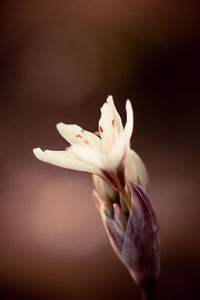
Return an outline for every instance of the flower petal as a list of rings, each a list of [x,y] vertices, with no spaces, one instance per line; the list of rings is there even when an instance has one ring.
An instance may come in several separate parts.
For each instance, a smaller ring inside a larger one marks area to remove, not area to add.
[[[121,119],[114,105],[113,98],[109,96],[106,103],[105,102],[101,109],[101,117],[99,123],[100,134],[101,138],[90,132],[82,129],[81,127],[77,125],[60,123],[56,125],[59,132],[72,146],[65,151],[48,151],[50,150],[43,151],[40,149],[34,149],[35,155],[41,160],[61,167],[90,172],[95,174],[107,180],[108,183],[117,190],[123,187],[125,183],[124,172],[125,160],[129,147],[129,143],[133,128],[133,113],[130,101],[126,101],[127,121],[124,130],[122,124]],[[109,182],[108,177],[113,180]],[[103,176],[108,173],[108,176]]]
[[[53,151],[47,150],[43,151],[39,148],[32,149],[36,157],[40,160],[60,167],[72,169],[80,171],[84,171],[92,173],[97,174],[99,173],[99,169],[94,165],[93,164],[89,164],[86,162],[77,157],[76,156],[72,150],[71,146],[68,150],[64,151]]]
[[[82,138],[82,134],[81,130],[83,130],[80,126],[76,125],[72,125],[70,124],[68,125],[61,122],[56,125],[58,131],[61,135],[63,137],[71,144],[78,144],[80,143]]]
[[[146,168],[143,162],[137,153],[133,150],[129,150],[125,161],[125,174],[126,182],[132,181],[136,184],[139,184],[143,186],[147,191],[149,187],[149,179],[148,174],[146,170]]]
[[[109,96],[107,100],[104,104],[101,109],[101,117],[99,121],[99,130],[101,138],[102,139],[105,151],[108,151],[116,141],[117,138],[119,134],[123,129],[120,116],[119,115],[115,107],[113,100],[111,96]]]
[[[130,141],[132,135],[134,122],[134,118],[132,106],[130,100],[127,100],[126,103],[127,120],[124,130],[124,131],[128,141]]]
[[[89,165],[92,165],[96,167],[99,171],[100,174],[100,168],[102,168],[103,154],[100,153],[102,152],[93,149],[87,145],[73,145],[72,150],[77,159],[79,159],[82,161],[83,161]],[[96,171],[95,175],[97,173]]]
[[[107,154],[103,156],[103,163],[104,169],[112,170],[115,171],[119,165],[124,160],[126,156],[128,144],[123,133],[121,134],[120,134],[116,142]]]
[[[107,99],[107,103],[108,103],[112,111],[113,116],[113,120],[115,120],[114,123],[114,125],[117,129],[118,133],[121,133],[123,131],[123,127],[120,115],[119,114],[117,111],[117,110],[114,104],[113,97],[111,96],[110,95]]]
[[[101,149],[101,141],[99,137],[98,137],[94,134],[81,128],[81,127],[77,125],[65,124],[61,122],[56,125],[57,129],[62,136],[71,144],[75,144],[79,145],[90,144],[91,147],[95,149]]]

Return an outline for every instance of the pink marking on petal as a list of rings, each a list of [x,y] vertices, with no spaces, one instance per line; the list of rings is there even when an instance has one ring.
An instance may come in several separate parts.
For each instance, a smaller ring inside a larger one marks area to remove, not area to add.
[[[77,138],[81,138],[83,137],[79,134],[77,134],[76,136]]]
[[[94,134],[98,136],[100,136],[100,132],[99,131],[95,131]]]
[[[113,119],[112,122],[112,126],[115,127],[115,119]]]
[[[84,131],[85,130],[81,129],[81,132],[84,133]]]
[[[89,144],[89,143],[86,139],[84,142],[85,144]]]

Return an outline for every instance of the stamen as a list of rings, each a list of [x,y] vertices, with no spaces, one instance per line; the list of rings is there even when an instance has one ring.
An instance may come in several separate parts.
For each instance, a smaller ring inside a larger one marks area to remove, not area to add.
[[[79,134],[77,134],[76,136],[77,138],[81,138],[83,137]]]
[[[100,132],[99,131],[95,131],[94,134],[98,136],[100,136]]]
[[[100,132],[104,133],[103,132],[103,129],[100,125],[99,128]]]
[[[86,139],[84,142],[85,144],[89,144],[89,143]]]
[[[113,119],[112,122],[112,126],[115,127],[115,119]]]

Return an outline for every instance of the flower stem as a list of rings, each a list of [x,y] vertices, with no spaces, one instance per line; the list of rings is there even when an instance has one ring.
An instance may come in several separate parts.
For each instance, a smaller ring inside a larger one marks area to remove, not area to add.
[[[123,188],[120,192],[122,195],[129,210],[130,211],[131,210],[132,204],[127,192],[126,191],[125,187],[124,190]]]

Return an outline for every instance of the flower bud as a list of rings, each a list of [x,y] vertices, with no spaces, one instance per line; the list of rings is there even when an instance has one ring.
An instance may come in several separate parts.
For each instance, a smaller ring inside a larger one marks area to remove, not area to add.
[[[140,185],[130,182],[128,183],[129,195],[132,204],[131,209],[128,215],[122,209],[118,203],[113,204],[104,200],[102,200],[98,193],[94,192],[94,198],[99,205],[98,206],[102,219],[112,246],[118,256],[127,268],[131,275],[138,285],[142,287],[149,282],[155,281],[156,278],[159,272],[159,242],[157,236],[159,227],[156,215],[148,194],[144,190]]]
[[[127,154],[125,162],[125,175],[126,181],[127,183],[131,181],[142,186],[147,190],[149,189],[149,179],[148,174],[146,170],[146,168],[142,160],[139,156],[134,150],[130,149]]]
[[[110,202],[116,201],[115,200],[115,198],[117,194],[116,191],[115,191],[100,177],[96,175],[93,175],[93,181],[95,188],[97,192],[103,200]]]

